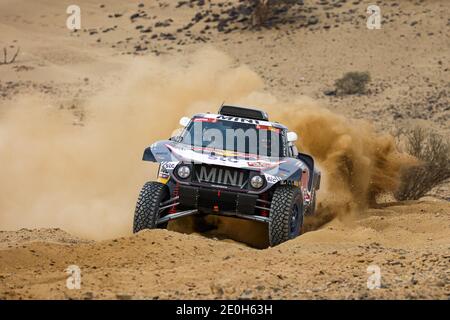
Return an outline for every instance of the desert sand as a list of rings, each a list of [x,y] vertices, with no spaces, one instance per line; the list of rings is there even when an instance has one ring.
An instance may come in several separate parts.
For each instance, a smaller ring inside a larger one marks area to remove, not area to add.
[[[383,19],[381,30],[366,29],[366,9],[370,1],[305,1],[305,5],[279,11],[267,28],[250,29],[241,1],[76,1],[81,9],[81,30],[69,31],[66,26],[68,1],[0,1],[0,63],[6,47],[9,59],[20,48],[14,64],[0,64],[0,231],[0,299],[180,299],[184,298],[267,299],[448,299],[450,295],[450,185],[444,184],[419,201],[396,202],[390,193],[395,185],[400,153],[388,152],[384,174],[370,164],[392,144],[384,135],[418,123],[446,136],[450,135],[450,2],[443,0],[379,1]],[[298,145],[319,158],[325,181],[319,197],[319,213],[328,212],[328,218],[308,221],[303,235],[276,247],[260,249],[265,226],[226,219],[216,221],[216,229],[206,233],[191,232],[188,219],[172,224],[168,230],[150,230],[131,235],[131,226],[135,201],[142,183],[155,178],[154,166],[140,161],[144,148],[158,139],[167,138],[176,129],[179,117],[198,111],[215,111],[223,101],[265,107],[273,120],[284,122],[301,133]],[[323,94],[332,88],[335,80],[348,71],[370,71],[371,79],[366,95],[340,96]],[[341,174],[333,152],[349,156],[357,166],[347,185],[340,181]],[[81,270],[81,289],[72,291],[66,287],[68,265],[78,265]],[[376,265],[381,270],[381,288],[371,290],[367,288],[368,267]],[[370,206],[365,200],[374,184],[382,188],[377,206]],[[306,124],[315,119],[327,127]]]

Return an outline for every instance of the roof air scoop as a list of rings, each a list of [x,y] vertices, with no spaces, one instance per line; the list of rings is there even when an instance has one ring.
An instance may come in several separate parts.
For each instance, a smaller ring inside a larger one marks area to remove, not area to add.
[[[265,111],[240,107],[228,105],[222,105],[218,113],[222,115],[229,116],[259,120],[264,121],[269,121],[268,116],[268,115]]]

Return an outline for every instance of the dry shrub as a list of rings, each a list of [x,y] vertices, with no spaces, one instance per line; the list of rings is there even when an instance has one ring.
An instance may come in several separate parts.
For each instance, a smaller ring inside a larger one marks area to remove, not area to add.
[[[261,26],[265,24],[274,8],[278,6],[282,6],[303,5],[303,0],[248,0],[249,4],[253,6],[252,21],[252,26]]]
[[[18,47],[16,51],[9,60],[8,57],[7,49],[5,46],[3,49],[3,61],[0,61],[0,65],[3,65],[10,64],[14,63],[19,53],[20,49],[20,47]]]
[[[342,78],[336,80],[335,83],[337,94],[341,95],[364,94],[366,91],[366,86],[370,80],[370,74],[367,72],[346,72]]]
[[[425,195],[431,190],[444,182],[450,178],[450,140],[446,137],[442,136],[431,130],[419,127],[415,127],[400,134],[400,138],[404,137],[407,152],[419,160],[418,164],[404,170],[402,176],[400,186],[395,195],[398,200],[415,200]]]

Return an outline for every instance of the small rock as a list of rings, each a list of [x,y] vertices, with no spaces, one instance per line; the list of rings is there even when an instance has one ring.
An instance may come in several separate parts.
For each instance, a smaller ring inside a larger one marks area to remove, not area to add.
[[[328,90],[324,90],[323,93],[324,95],[329,96],[335,96],[337,93],[336,89],[326,89]]]
[[[252,291],[248,289],[247,289],[243,291],[239,297],[240,300],[245,300],[252,299],[253,297]]]
[[[308,18],[307,24],[310,25],[314,25],[318,23],[319,21],[317,17],[313,16],[312,16]]]

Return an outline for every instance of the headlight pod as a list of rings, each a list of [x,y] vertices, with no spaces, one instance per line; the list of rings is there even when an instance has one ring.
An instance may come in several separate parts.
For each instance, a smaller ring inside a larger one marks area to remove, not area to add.
[[[250,181],[251,186],[256,189],[260,189],[264,184],[264,180],[262,176],[258,175],[256,175],[252,177]]]
[[[189,177],[191,173],[191,170],[189,166],[185,165],[181,165],[177,170],[177,174],[180,178],[185,179]]]

